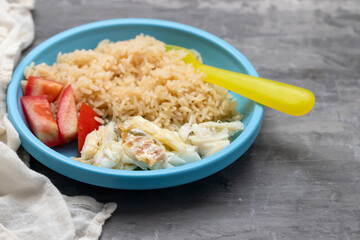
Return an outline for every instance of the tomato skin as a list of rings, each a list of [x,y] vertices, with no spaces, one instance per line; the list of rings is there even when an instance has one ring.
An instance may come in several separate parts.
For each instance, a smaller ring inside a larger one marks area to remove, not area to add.
[[[49,102],[52,102],[57,98],[64,86],[64,84],[51,80],[40,77],[30,76],[26,84],[24,96],[29,96],[46,95]]]
[[[79,156],[81,156],[81,151],[82,149],[87,135],[91,132],[98,129],[101,124],[93,118],[98,117],[97,113],[89,106],[86,103],[82,102],[80,109],[79,119],[78,136],[78,144]]]
[[[57,122],[59,129],[60,137],[60,141],[62,145],[63,145],[77,138],[78,130],[78,119],[76,106],[75,99],[71,85],[69,85],[65,90],[61,96],[60,99],[57,114]]]
[[[52,114],[49,103],[46,96],[42,95],[43,96],[25,96],[21,97],[21,101],[26,118],[31,130],[36,137],[45,144],[50,147],[60,144],[59,131],[58,126]]]

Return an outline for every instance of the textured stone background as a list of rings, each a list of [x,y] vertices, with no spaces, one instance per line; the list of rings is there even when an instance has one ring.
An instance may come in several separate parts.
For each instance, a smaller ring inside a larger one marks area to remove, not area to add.
[[[359,136],[360,104],[360,0],[249,0],[245,1],[125,0],[102,1],[94,0],[58,1],[38,0],[34,14],[36,26],[36,40],[33,47],[60,31],[82,24],[98,20],[117,18],[140,17],[166,19],[191,25],[208,31],[222,38],[237,48],[251,61],[262,77],[278,80],[310,89],[314,92],[317,100],[315,107],[310,114],[302,117],[292,117],[269,109],[265,111],[263,128],[253,146],[236,162],[222,171],[207,178],[193,183],[168,189],[149,191],[132,191],[112,190],[88,185],[68,179],[48,169],[36,161],[31,161],[32,168],[48,176],[62,193],[70,195],[83,194],[93,196],[99,201],[116,201],[119,207],[114,216],[105,224],[102,239],[315,239],[360,239],[360,140]]]

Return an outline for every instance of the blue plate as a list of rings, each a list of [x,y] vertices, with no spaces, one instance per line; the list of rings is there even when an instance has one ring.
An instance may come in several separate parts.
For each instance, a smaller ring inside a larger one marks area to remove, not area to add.
[[[248,149],[255,139],[260,129],[263,113],[263,107],[253,101],[233,93],[239,105],[238,111],[244,115],[243,122],[245,126],[244,131],[234,138],[233,142],[222,150],[211,156],[193,163],[169,169],[146,171],[127,171],[102,168],[81,163],[68,158],[77,155],[77,145],[75,141],[63,147],[49,148],[36,138],[29,129],[19,100],[22,95],[20,82],[23,78],[24,69],[32,62],[36,64],[45,63],[50,65],[54,63],[59,52],[65,53],[80,49],[94,49],[102,39],[110,39],[111,41],[128,40],[141,33],[150,35],[169,44],[195,49],[201,54],[205,64],[233,71],[237,71],[251,75],[258,76],[254,68],[250,63],[238,50],[219,38],[211,34],[193,27],[173,22],[150,19],[115,19],[104,21],[96,22],[76,27],[61,33],[47,40],[31,51],[21,62],[17,67],[8,88],[7,99],[9,118],[18,132],[23,146],[33,157],[48,167],[59,173],[82,182],[105,187],[121,189],[152,189],[169,187],[187,183],[204,178],[224,168],[236,160]]]

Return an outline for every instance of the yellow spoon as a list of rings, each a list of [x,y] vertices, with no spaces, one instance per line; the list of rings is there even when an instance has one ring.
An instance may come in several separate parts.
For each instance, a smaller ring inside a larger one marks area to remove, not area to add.
[[[306,89],[291,85],[267,79],[260,78],[240,73],[225,70],[199,63],[193,53],[189,50],[178,46],[166,45],[166,50],[178,50],[182,49],[188,52],[188,54],[183,60],[187,63],[192,63],[194,67],[206,73],[207,77],[204,81],[212,83],[239,94],[259,103],[282,112],[292,115],[297,116],[305,115],[307,113],[313,108],[315,102],[315,98],[312,92]]]

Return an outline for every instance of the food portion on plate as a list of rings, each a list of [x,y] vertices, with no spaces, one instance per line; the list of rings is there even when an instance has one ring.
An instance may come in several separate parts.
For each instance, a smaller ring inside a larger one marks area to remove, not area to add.
[[[73,156],[74,160],[101,167],[126,170],[149,170],[175,167],[199,160],[215,153],[230,144],[230,137],[242,129],[241,116],[237,111],[237,103],[227,90],[203,81],[207,75],[182,61],[188,52],[181,50],[166,51],[165,43],[149,36],[139,35],[135,38],[127,41],[112,42],[103,39],[94,50],[76,50],[72,53],[58,54],[57,62],[50,66],[43,63],[36,65],[32,64],[26,68],[24,75],[27,80],[24,95],[21,100],[26,118],[32,131],[42,142],[51,147],[58,144],[62,145],[78,138],[79,156]]]

